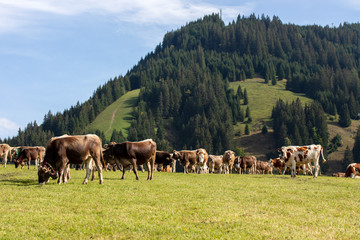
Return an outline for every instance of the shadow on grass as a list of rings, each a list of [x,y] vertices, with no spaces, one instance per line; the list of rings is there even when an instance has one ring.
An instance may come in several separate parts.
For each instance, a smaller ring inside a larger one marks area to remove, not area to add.
[[[1,179],[0,182],[0,186],[1,184],[8,185],[25,186],[30,186],[39,185],[37,181],[32,179]]]

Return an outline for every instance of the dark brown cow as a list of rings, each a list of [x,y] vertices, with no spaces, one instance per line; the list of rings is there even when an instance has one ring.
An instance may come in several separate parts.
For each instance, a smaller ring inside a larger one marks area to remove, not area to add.
[[[228,150],[224,152],[223,157],[223,166],[224,170],[223,170],[225,174],[233,173],[232,172],[233,167],[235,160],[235,153],[233,151],[229,150]]]
[[[217,155],[209,155],[208,162],[209,169],[209,173],[214,173],[216,172],[220,174],[222,173],[223,161],[223,155],[215,156]]]
[[[347,168],[345,172],[345,177],[348,177],[355,178],[357,174],[358,176],[360,173],[360,164],[358,163],[352,163],[348,165]]]
[[[156,151],[156,157],[155,164],[159,165],[157,166],[162,166],[164,170],[165,169],[167,165],[168,166],[173,164],[173,162],[171,158],[171,154],[169,152],[165,151]]]
[[[136,176],[136,179],[139,180],[139,177],[137,171],[137,165],[147,164],[148,170],[148,180],[153,180],[153,174],[155,170],[156,150],[156,143],[152,139],[149,139],[138,142],[126,142],[114,144],[110,144],[105,146],[106,150],[104,152],[104,156],[108,155],[110,160],[111,160],[110,164],[116,163],[120,169],[120,163],[123,167],[123,174],[121,179],[124,179],[124,174],[125,176],[126,169],[129,165],[133,166],[133,170]]]
[[[278,170],[279,174],[282,175],[283,173],[283,171],[285,167],[285,165],[284,161],[281,161],[280,158],[274,158],[276,159],[271,159],[270,158],[269,163],[274,169]]]
[[[193,171],[195,167],[197,162],[196,159],[196,150],[184,150],[178,151],[174,150],[173,153],[173,159],[179,161],[184,168],[184,173],[189,173],[189,168],[191,172],[192,171]]]
[[[23,166],[22,162],[26,161],[28,165],[28,169],[30,169],[30,164],[31,160],[35,162],[35,167],[36,169],[43,160],[45,153],[45,147],[39,146],[35,147],[24,147],[18,148],[21,150],[20,151],[15,161],[14,160],[15,166],[15,168],[18,168],[19,164]]]
[[[11,148],[8,144],[0,144],[0,156],[2,159],[2,161],[4,165],[4,167],[6,167],[7,161],[8,156],[10,156],[10,157],[11,158],[11,153],[10,154]],[[12,159],[9,160],[12,161],[10,160]]]
[[[58,184],[61,184],[62,180],[67,181],[67,178],[62,179],[65,173],[66,176],[66,168],[68,164],[75,164],[80,165],[86,162],[86,176],[83,184],[87,184],[92,170],[92,159],[98,169],[100,185],[103,183],[102,169],[105,164],[103,159],[101,138],[94,134],[88,134],[86,135],[79,135],[75,136],[63,135],[65,136],[51,138],[48,143],[46,149],[45,157],[43,162],[40,166],[38,172],[39,183],[44,184],[48,181],[50,177],[54,178],[58,178]]]
[[[240,174],[244,173],[246,174],[248,169],[249,169],[249,173],[251,173],[255,174],[256,172],[256,163],[257,161],[255,156],[245,156],[243,157],[239,157],[239,163],[238,163],[240,166]]]

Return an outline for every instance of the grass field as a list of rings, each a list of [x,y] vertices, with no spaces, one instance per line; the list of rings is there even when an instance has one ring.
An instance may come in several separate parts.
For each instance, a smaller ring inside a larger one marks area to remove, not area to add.
[[[120,172],[104,172],[104,185],[99,184],[97,180],[86,185],[81,185],[86,172],[71,170],[72,179],[67,184],[57,185],[55,179],[43,186],[37,185],[37,170],[15,169],[12,164],[5,169],[0,167],[0,187],[1,191],[0,210],[0,239],[359,239],[360,217],[360,184],[359,179],[320,177],[316,179],[304,175],[291,180],[289,176],[267,175],[204,175],[156,172],[153,181],[146,181],[147,173],[140,173],[140,181],[136,181],[133,173],[127,173],[124,180],[120,180]]]
[[[107,139],[110,139],[113,129],[122,130],[124,136],[128,136],[128,128],[130,127],[131,121],[133,117],[132,115],[133,107],[135,107],[140,90],[141,89],[130,91],[125,94],[108,107],[96,117],[96,119],[89,125],[88,130],[89,131],[93,130],[98,129],[104,132]]]

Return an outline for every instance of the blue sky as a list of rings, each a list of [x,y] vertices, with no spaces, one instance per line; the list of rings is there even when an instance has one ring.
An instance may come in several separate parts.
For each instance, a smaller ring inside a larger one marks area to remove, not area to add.
[[[0,139],[16,136],[19,128],[24,129],[28,123],[36,121],[40,125],[45,115],[50,111],[55,114],[87,100],[99,86],[105,84],[109,79],[119,75],[124,75],[143,57],[158,45],[166,33],[179,28],[189,22],[222,9],[223,19],[227,24],[239,15],[248,16],[253,13],[260,15],[277,16],[285,23],[292,23],[300,25],[322,25],[337,26],[345,22],[352,23],[360,23],[360,0],[307,0],[299,1],[285,0],[223,1],[197,0],[193,1],[181,0],[60,0],[0,0],[0,87],[3,104],[0,115]]]

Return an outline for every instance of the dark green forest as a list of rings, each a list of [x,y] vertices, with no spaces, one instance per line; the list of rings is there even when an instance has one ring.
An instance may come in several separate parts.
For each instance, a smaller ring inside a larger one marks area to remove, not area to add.
[[[83,134],[86,126],[94,120],[97,115],[127,91],[140,88],[140,94],[132,123],[129,131],[128,140],[156,139],[159,149],[190,149],[202,147],[214,154],[222,154],[225,150],[233,148],[234,131],[232,126],[237,122],[245,122],[244,113],[239,106],[244,104],[244,92],[240,87],[237,92],[229,89],[229,82],[242,81],[259,75],[267,83],[275,85],[286,78],[288,90],[299,93],[303,93],[316,101],[313,105],[302,107],[300,102],[290,103],[278,102],[273,111],[273,126],[278,147],[286,143],[296,144],[321,143],[326,147],[329,141],[324,113],[339,115],[339,125],[347,127],[359,112],[360,96],[359,78],[360,62],[360,24],[344,24],[334,27],[313,25],[303,26],[282,23],[278,17],[258,16],[253,14],[248,17],[240,16],[226,26],[218,14],[211,14],[166,34],[161,43],[124,76],[117,76],[98,88],[88,100],[82,104],[78,103],[62,113],[47,113],[42,124],[31,123],[15,137],[2,140],[12,145],[45,145],[50,136],[66,134]],[[125,139],[119,128],[113,132],[112,140],[121,141]],[[104,134],[98,130],[97,134],[104,138]]]

